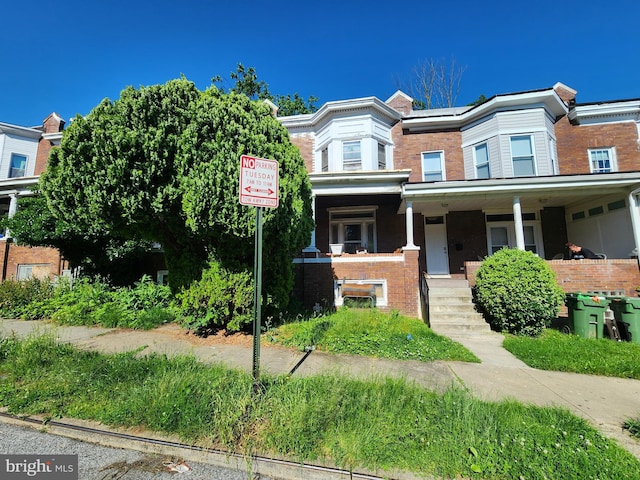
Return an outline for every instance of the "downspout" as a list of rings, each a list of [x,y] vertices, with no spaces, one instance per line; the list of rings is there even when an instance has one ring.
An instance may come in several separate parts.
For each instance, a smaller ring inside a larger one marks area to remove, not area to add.
[[[636,188],[630,192],[628,197],[629,203],[630,214],[634,238],[635,248],[636,254],[636,258],[640,263],[640,212],[638,209],[638,201],[637,196],[640,192],[640,188]]]

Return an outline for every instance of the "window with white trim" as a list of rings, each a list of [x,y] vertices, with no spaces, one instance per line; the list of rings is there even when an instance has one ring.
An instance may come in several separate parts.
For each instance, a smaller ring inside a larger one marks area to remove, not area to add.
[[[487,143],[483,143],[474,147],[475,164],[476,174],[476,179],[490,179],[490,172],[488,148]]]
[[[325,147],[321,152],[321,171],[326,173],[329,169],[328,148],[329,147]]]
[[[616,171],[615,160],[615,150],[612,148],[599,148],[597,149],[589,149],[588,151],[591,173],[608,173]]]
[[[372,253],[376,251],[376,221],[375,208],[362,208],[358,209],[334,209],[330,210],[330,233],[329,244],[342,244],[344,253],[356,253],[359,251],[366,251]]]
[[[24,177],[25,175],[26,166],[27,160],[27,156],[21,154],[11,153],[11,159],[9,173],[8,178]]]
[[[514,176],[535,176],[535,159],[533,151],[532,138],[530,135],[519,135],[510,137],[511,152]]]
[[[386,155],[386,147],[383,143],[378,143],[377,146],[378,146],[377,150],[378,156],[377,161],[378,159],[378,170],[384,170],[387,168]]]
[[[361,170],[362,166],[361,149],[361,143],[358,139],[357,141],[347,141],[343,142],[343,170],[348,171]]]
[[[444,151],[434,151],[432,152],[422,152],[422,164],[423,182],[441,181],[445,179],[444,166]]]

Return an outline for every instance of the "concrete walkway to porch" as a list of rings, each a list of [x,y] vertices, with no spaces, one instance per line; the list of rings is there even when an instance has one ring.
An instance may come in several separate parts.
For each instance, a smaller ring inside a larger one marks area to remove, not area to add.
[[[527,404],[563,407],[590,422],[604,434],[616,440],[640,460],[640,442],[629,436],[622,428],[623,421],[640,416],[640,381],[635,380],[537,370],[526,366],[502,347],[502,335],[493,332],[485,333],[468,333],[449,336],[472,351],[483,363],[397,361],[358,356],[328,354],[318,351],[307,353],[266,344],[261,345],[261,371],[272,375],[291,374],[303,376],[326,372],[337,372],[361,378],[390,376],[402,377],[439,392],[453,385],[462,385],[478,397],[487,400],[515,399]],[[142,354],[155,352],[168,355],[187,354],[194,355],[204,362],[220,362],[230,367],[252,371],[252,341],[229,343],[203,340],[193,337],[175,325],[166,325],[151,331],[55,326],[39,321],[0,320],[0,336],[15,335],[19,338],[46,333],[53,334],[59,341],[68,342],[79,348],[110,353],[140,349]]]

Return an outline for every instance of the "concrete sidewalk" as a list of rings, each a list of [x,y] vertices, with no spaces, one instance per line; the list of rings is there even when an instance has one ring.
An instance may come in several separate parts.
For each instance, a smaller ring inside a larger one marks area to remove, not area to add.
[[[526,404],[562,407],[589,421],[605,435],[616,440],[640,460],[640,442],[629,436],[622,427],[624,420],[640,417],[640,381],[616,378],[537,370],[529,367],[502,348],[503,336],[496,333],[458,335],[450,338],[462,344],[480,358],[483,363],[397,361],[359,356],[326,354],[318,351],[307,353],[275,346],[261,345],[260,363],[261,371],[274,375],[289,374],[304,376],[327,372],[336,372],[360,378],[389,376],[406,378],[432,390],[441,391],[453,385],[464,386],[480,399],[489,400],[515,399]],[[110,353],[140,349],[142,354],[155,352],[168,355],[191,354],[206,362],[219,362],[233,368],[240,368],[251,372],[253,355],[251,344],[206,343],[195,341],[174,325],[167,325],[151,331],[138,331],[89,327],[71,327],[55,326],[39,321],[0,320],[0,332],[1,336],[14,335],[20,338],[33,334],[52,333],[60,341],[71,343],[80,348]]]

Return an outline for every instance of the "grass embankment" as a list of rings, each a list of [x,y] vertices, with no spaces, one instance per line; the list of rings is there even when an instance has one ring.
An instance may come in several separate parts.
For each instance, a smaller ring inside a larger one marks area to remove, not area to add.
[[[513,402],[488,403],[473,398],[460,389],[438,394],[400,380],[360,381],[332,376],[305,378],[264,378],[264,393],[252,396],[252,377],[246,373],[198,363],[194,358],[136,357],[134,353],[111,355],[80,351],[45,336],[23,340],[7,339],[0,340],[0,403],[15,413],[63,416],[95,420],[109,425],[140,427],[180,435],[185,442],[243,452],[272,454],[310,462],[327,461],[355,471],[361,468],[409,470],[424,475],[478,479],[539,479],[638,478],[640,463],[627,452],[603,437],[584,421],[561,409],[529,407]]]
[[[538,337],[526,337],[507,335],[503,344],[505,348],[531,367],[538,369],[636,379],[640,379],[640,344],[625,342],[618,342],[607,339],[587,339],[574,335],[563,334],[555,330],[547,329]]]
[[[437,335],[422,321],[412,318],[404,317],[396,313],[388,314],[372,309],[353,309],[341,308],[333,314],[286,324],[266,332],[265,337],[267,341],[302,350],[310,346],[332,353],[355,354],[405,360],[417,360],[426,362],[440,360],[479,362],[478,358],[460,344],[442,336]]]

